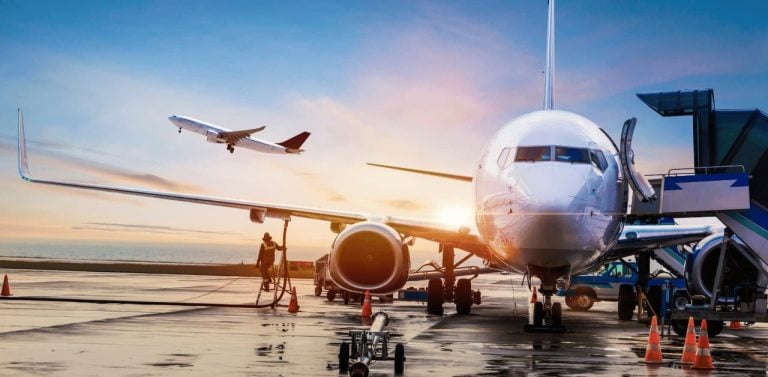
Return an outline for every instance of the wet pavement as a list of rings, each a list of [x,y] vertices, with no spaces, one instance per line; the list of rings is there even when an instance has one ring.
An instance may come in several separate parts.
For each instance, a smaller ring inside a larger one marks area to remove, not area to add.
[[[365,329],[359,317],[359,304],[344,305],[339,299],[330,303],[324,296],[315,297],[311,280],[292,280],[298,291],[299,313],[289,314],[286,306],[262,309],[251,308],[36,301],[16,300],[23,297],[37,297],[226,304],[254,304],[260,278],[75,272],[29,270],[1,270],[9,276],[14,300],[0,300],[0,375],[27,376],[154,376],[177,375],[299,376],[337,376],[339,343],[348,339],[348,330]],[[522,329],[529,316],[528,292],[517,275],[489,275],[474,279],[473,288],[483,291],[483,304],[474,307],[470,316],[457,316],[453,307],[447,303],[445,316],[426,315],[424,304],[415,302],[373,303],[374,312],[382,310],[390,315],[391,342],[406,344],[405,376],[489,375],[536,376],[580,375],[631,376],[765,375],[768,367],[768,325],[760,324],[741,330],[728,330],[711,340],[715,371],[699,372],[679,368],[683,340],[674,335],[662,337],[663,365],[652,368],[643,364],[648,328],[636,321],[618,321],[614,303],[598,303],[588,312],[575,312],[564,307],[565,334],[525,334]],[[379,361],[371,366],[371,376],[394,376],[393,362]]]

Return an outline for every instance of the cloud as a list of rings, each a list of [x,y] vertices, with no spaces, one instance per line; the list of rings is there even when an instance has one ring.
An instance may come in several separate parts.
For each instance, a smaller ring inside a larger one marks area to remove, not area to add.
[[[310,190],[322,193],[327,201],[337,203],[346,202],[347,200],[346,196],[338,191],[334,188],[326,183],[327,178],[311,172],[305,171],[292,171],[293,174],[303,180],[306,185]]]
[[[240,235],[236,233],[216,231],[180,228],[165,226],[138,224],[108,223],[100,222],[88,222],[71,228],[74,230],[93,230],[109,232],[135,232],[161,234],[187,234],[210,235]]]
[[[54,150],[44,148],[36,151],[36,152],[46,157],[51,163],[91,174],[126,183],[144,185],[155,188],[172,191],[181,191],[191,193],[197,193],[206,191],[201,187],[196,185],[170,180],[153,174],[136,172],[123,168],[113,166],[76,157]],[[7,154],[15,152],[17,147],[3,138],[0,138],[0,150]],[[53,145],[49,143],[29,141],[29,145],[48,146]],[[59,146],[64,149],[73,149],[64,144],[54,144]]]
[[[66,151],[74,151],[85,152],[93,155],[104,156],[121,157],[114,154],[109,153],[105,151],[58,142],[42,141],[26,139],[27,146],[45,149],[56,149]],[[11,150],[16,151],[16,144],[18,140],[16,136],[0,135],[0,150]]]

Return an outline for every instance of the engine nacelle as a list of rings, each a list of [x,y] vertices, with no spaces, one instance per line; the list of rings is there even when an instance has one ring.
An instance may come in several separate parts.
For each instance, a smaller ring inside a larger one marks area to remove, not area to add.
[[[705,238],[696,245],[692,254],[688,256],[685,267],[685,276],[690,294],[701,294],[711,301],[720,253],[724,238],[723,234],[715,234]],[[720,296],[722,300],[734,301],[734,294],[741,297],[743,290],[766,285],[756,265],[752,264],[732,243],[727,246],[726,259],[722,274],[722,284],[723,290]],[[744,249],[747,249],[743,242],[737,237],[733,235],[732,240]]]
[[[206,138],[208,142],[217,143],[222,143],[217,139],[219,138],[219,134],[217,132],[208,130],[206,133]]]
[[[372,293],[383,294],[391,293],[403,287],[406,283],[410,266],[409,251],[400,234],[386,224],[368,221],[354,224],[345,228],[335,239],[329,258],[329,272],[334,282],[342,288],[349,291],[360,292],[368,290]]]

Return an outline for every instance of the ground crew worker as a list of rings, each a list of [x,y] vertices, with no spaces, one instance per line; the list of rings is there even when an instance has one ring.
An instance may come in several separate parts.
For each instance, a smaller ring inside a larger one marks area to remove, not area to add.
[[[269,273],[269,269],[274,265],[275,257],[275,250],[284,250],[284,247],[273,241],[269,233],[265,231],[262,244],[261,244],[256,265],[260,272],[265,290],[269,290],[269,283],[271,283],[271,276]]]

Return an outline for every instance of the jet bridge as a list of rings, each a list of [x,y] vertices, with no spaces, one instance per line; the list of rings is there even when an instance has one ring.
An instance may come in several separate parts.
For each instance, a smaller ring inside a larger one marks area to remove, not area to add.
[[[633,213],[640,214],[661,213],[677,216],[716,216],[756,253],[764,261],[768,260],[768,115],[758,109],[740,110],[714,110],[714,94],[712,89],[652,93],[642,93],[637,96],[652,109],[664,117],[689,115],[693,117],[694,167],[690,169],[674,169],[651,181],[661,195],[658,203],[633,205]]]
[[[738,252],[728,258],[736,258],[749,263],[731,266],[741,266],[741,274],[749,274],[748,269],[757,268],[755,285],[725,292],[729,283],[721,279],[726,269],[726,253],[716,253],[720,260],[708,271],[716,277],[710,284],[711,302],[707,305],[699,306],[695,317],[719,320],[753,320],[767,321],[764,290],[768,276],[768,181],[768,115],[758,109],[738,110],[715,110],[714,105],[714,92],[710,89],[636,94],[645,104],[662,116],[692,116],[693,122],[692,130],[694,155],[694,167],[687,169],[674,169],[646,180],[652,191],[641,183],[636,189],[632,179],[628,180],[637,193],[630,213],[641,216],[715,216],[736,234],[735,242],[730,242],[730,233],[726,232],[722,245],[713,247],[723,250],[735,248]],[[741,307],[730,309],[740,313],[713,310],[729,296],[741,300]],[[631,145],[622,141],[622,153],[631,156]],[[673,312],[673,319],[685,320],[690,311],[686,310],[677,318]],[[625,174],[632,173],[625,167]]]

